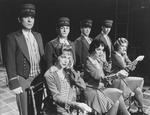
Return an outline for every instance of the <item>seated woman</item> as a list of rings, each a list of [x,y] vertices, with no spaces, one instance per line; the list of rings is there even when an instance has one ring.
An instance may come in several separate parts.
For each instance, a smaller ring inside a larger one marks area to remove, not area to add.
[[[103,54],[104,56],[104,43],[101,41],[97,40],[93,40],[93,41],[90,45],[89,51],[90,55],[87,58],[84,68],[84,74],[83,78],[86,84],[86,89],[84,90],[85,102],[99,115],[104,113],[108,113],[108,115],[116,115],[118,110],[118,108],[122,111],[123,115],[130,115],[125,106],[125,104],[122,95],[122,91],[116,88],[107,88],[104,86],[103,79],[111,76],[112,77],[116,77],[118,73],[118,75],[124,75],[124,71],[121,71],[116,74],[108,76],[104,76],[103,65],[101,62],[100,58]],[[103,63],[106,64],[104,61]]]
[[[56,65],[51,66],[46,72],[44,76],[45,76],[48,87],[51,93],[53,99],[56,104],[57,111],[57,115],[69,115],[74,113],[74,115],[78,111],[74,111],[77,109],[81,110],[83,112],[90,112],[91,110],[91,108],[85,104],[83,103],[76,102],[76,95],[77,87],[80,88],[85,88],[85,84],[83,80],[78,73],[77,74],[73,68],[72,69],[73,64],[72,49],[72,47],[70,46],[65,45],[61,44],[59,44],[55,47]]]
[[[136,58],[133,62],[130,61],[127,55],[127,51],[128,43],[127,39],[123,38],[119,38],[114,44],[114,53],[112,55],[112,73],[116,73],[121,70],[125,70],[127,72],[133,71],[135,69],[138,62],[138,61],[142,61],[144,57],[145,56],[140,56]],[[143,78],[139,77],[127,77],[125,78],[119,79],[119,78],[114,80],[112,85],[111,87],[117,88],[123,91],[123,95],[124,97],[128,97],[130,93],[131,94],[133,92],[135,93],[135,97],[138,102],[140,106],[140,108],[143,114],[143,97],[142,90],[144,82]]]

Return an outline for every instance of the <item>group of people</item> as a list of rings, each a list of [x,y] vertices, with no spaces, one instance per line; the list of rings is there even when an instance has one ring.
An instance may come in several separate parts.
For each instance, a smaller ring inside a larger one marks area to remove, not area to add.
[[[6,51],[6,70],[8,75],[9,83],[9,88],[16,94],[16,98],[19,111],[20,115],[30,115],[30,111],[28,111],[28,95],[26,89],[30,87],[33,82],[35,78],[41,74],[46,80],[47,85],[53,99],[56,104],[57,111],[56,115],[74,115],[80,112],[80,114],[93,113],[100,115],[106,113],[109,115],[116,115],[119,109],[124,115],[131,115],[127,109],[124,102],[124,98],[128,97],[132,93],[134,93],[136,99],[139,107],[142,114],[145,115],[144,110],[143,100],[142,89],[144,82],[143,78],[139,77],[128,77],[130,71],[132,71],[135,69],[138,62],[143,60],[144,56],[140,56],[136,58],[133,62],[128,59],[127,52],[128,42],[126,38],[121,38],[117,39],[113,45],[111,40],[108,35],[110,31],[113,24],[113,20],[104,20],[102,23],[102,31],[97,37],[93,39],[89,36],[91,31],[92,25],[92,20],[88,19],[82,20],[80,23],[81,36],[72,42],[68,39],[68,35],[70,31],[70,19],[66,17],[62,17],[57,21],[56,28],[58,35],[57,37],[46,44],[45,48],[44,48],[41,34],[32,30],[35,20],[36,12],[34,4],[21,4],[18,20],[21,26],[21,29],[8,35],[7,34]],[[79,98],[83,99],[81,102]]]

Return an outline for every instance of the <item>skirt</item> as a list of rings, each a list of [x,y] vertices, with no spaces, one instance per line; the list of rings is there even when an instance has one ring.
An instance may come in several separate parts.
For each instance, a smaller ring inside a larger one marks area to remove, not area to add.
[[[91,88],[87,88],[84,90],[85,102],[85,103],[97,112],[99,113],[99,114],[108,112],[112,107],[117,100],[119,99],[122,94],[122,91],[118,90],[120,89],[112,88],[107,88],[103,90],[100,90]]]
[[[124,79],[118,79],[114,80],[113,85],[112,83],[111,87],[117,88],[123,91],[123,97],[125,98],[129,97],[130,93],[134,92],[134,90],[136,90],[139,86],[142,90],[144,82],[143,78],[139,77],[128,77]]]

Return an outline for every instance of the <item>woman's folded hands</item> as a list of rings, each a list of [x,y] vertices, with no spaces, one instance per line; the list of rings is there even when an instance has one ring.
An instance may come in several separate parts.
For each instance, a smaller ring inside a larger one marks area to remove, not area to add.
[[[88,113],[92,112],[92,108],[87,105],[88,104],[78,102],[77,105],[79,110],[81,110],[81,112],[85,114]]]
[[[116,73],[116,75],[119,76],[117,77],[122,79],[128,77],[129,73],[128,72],[124,70],[121,70]]]

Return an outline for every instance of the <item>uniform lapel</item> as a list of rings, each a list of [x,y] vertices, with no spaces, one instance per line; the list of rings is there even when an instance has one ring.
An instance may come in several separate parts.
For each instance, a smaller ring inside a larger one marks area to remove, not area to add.
[[[41,56],[44,55],[43,43],[42,43],[41,39],[42,39],[40,35],[39,35],[35,32],[32,31],[33,35],[34,35],[37,42],[39,48],[39,52]]]
[[[24,36],[21,30],[20,30],[17,32],[19,33],[15,35],[16,40],[21,50],[29,62],[30,62],[29,54],[27,44]]]
[[[102,35],[102,41],[107,45],[108,45],[105,37]]]
[[[85,36],[80,36],[83,38],[81,38],[86,47],[89,49],[89,44],[85,38],[83,37]]]

